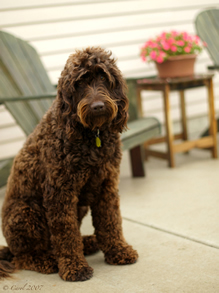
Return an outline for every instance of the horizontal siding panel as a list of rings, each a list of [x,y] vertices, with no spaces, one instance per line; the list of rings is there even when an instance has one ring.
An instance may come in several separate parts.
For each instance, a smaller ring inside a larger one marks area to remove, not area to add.
[[[0,103],[0,116],[2,112],[3,113],[5,110],[5,109],[4,105],[1,105]]]
[[[15,126],[4,128],[0,128],[0,135],[1,139],[0,144],[3,144],[11,140],[25,139],[26,137],[25,133],[23,131],[18,125],[13,125]]]
[[[0,160],[11,158],[15,156],[22,147],[25,141],[25,139],[23,139],[16,141],[7,143],[5,144],[0,144]]]
[[[1,105],[0,108],[0,160],[10,158],[15,156],[22,146],[26,139],[26,137],[23,131],[16,123],[16,122],[12,116],[7,110],[4,105]]]
[[[110,14],[112,15],[130,13],[135,13],[139,11],[146,10],[150,9],[148,1],[129,1],[126,6],[126,2],[109,3],[87,4],[85,9],[84,5],[70,6],[66,6],[43,8],[45,9],[40,8],[32,10],[33,9],[27,10],[20,10],[18,14],[17,11],[2,12],[1,19],[1,26],[5,27],[14,25],[13,23],[17,25],[39,22],[49,22],[72,18],[75,19],[83,18],[96,17],[100,16],[103,17]]]
[[[122,31],[97,34],[84,36],[72,37],[60,39],[37,41],[31,43],[37,50],[42,56],[47,54],[48,55],[67,52],[72,53],[77,48],[84,48],[90,46],[102,46],[105,48],[109,49],[114,46],[118,45],[119,46],[124,43],[124,45],[128,44],[143,42],[147,39],[158,34],[164,30],[173,30],[171,29],[180,30],[184,30],[194,34],[194,27],[192,23],[187,24],[183,23],[176,25],[168,25],[161,27],[148,29],[148,28],[139,29],[128,31]]]
[[[101,2],[108,1],[110,0],[74,0],[68,1],[68,0],[60,2],[60,0],[21,0],[17,1],[13,0],[10,0],[6,1],[2,1],[1,5],[0,6],[2,10],[14,10],[32,8],[32,9],[37,7],[56,6],[58,5],[59,6],[74,5],[90,3],[97,2]],[[117,0],[112,0],[115,1]]]
[[[17,35],[22,35],[22,37],[29,41],[32,41],[44,39],[64,38],[66,36],[77,36],[103,32],[106,33],[109,31],[122,31],[132,29],[138,27],[144,27],[148,28],[157,27],[157,26],[161,27],[167,23],[176,23],[182,22],[186,23],[194,21],[194,16],[198,14],[199,8],[195,9],[180,11],[180,13],[176,13],[175,11],[171,11],[157,12],[141,14],[137,16],[134,13],[133,15],[121,16],[116,17],[116,16],[101,18],[86,20],[88,19],[83,20],[41,24],[33,25],[12,27],[7,29],[8,32],[12,32]]]
[[[90,17],[94,18],[108,16],[109,14],[114,15],[122,14],[122,15],[130,13],[140,13],[140,14],[144,11],[149,13],[151,9],[160,11],[165,10],[178,9],[184,7],[191,8],[195,7],[199,7],[206,4],[206,0],[192,0],[194,1],[185,0],[183,3],[179,1],[171,0],[165,1],[156,0],[152,1],[128,1],[106,2],[97,3],[82,5],[74,5],[54,7],[50,7],[30,9],[19,10],[19,12],[15,10],[1,12],[1,27],[24,25],[25,24],[38,23],[42,22],[46,23],[50,22],[63,20],[84,18],[88,19]],[[211,5],[217,5],[219,2],[211,0]]]
[[[15,120],[11,115],[6,109],[3,105],[1,105],[0,120],[0,128],[2,128],[10,124],[11,125],[12,125],[16,124]]]
[[[140,56],[140,46],[143,44],[141,43],[135,45],[131,45],[116,47],[108,49],[108,50],[112,52],[114,58],[118,59],[117,62],[127,61],[132,60],[136,60],[140,59],[139,54]],[[57,70],[62,70],[67,60],[70,55],[69,53],[61,53],[63,54],[58,54],[54,55],[44,56],[41,58],[48,71]],[[74,53],[74,51],[71,52]]]
[[[2,1],[0,5],[1,9],[13,10],[20,9],[24,9],[40,7],[42,8],[48,6],[66,6],[73,5],[71,6],[79,5],[84,4],[82,5],[101,3],[123,2],[127,2],[131,0],[72,0],[68,1],[68,0],[64,1],[58,0],[21,0],[17,1],[13,0],[9,0],[7,1]],[[152,3],[148,2],[148,9],[171,8],[180,7],[185,6],[189,8],[195,6],[206,6],[206,1],[195,0],[193,1],[185,0],[182,6],[182,3],[178,1],[169,0],[162,4],[163,1],[155,0]],[[212,5],[216,4],[215,1],[209,1],[209,7]],[[179,2],[177,3],[174,2]]]

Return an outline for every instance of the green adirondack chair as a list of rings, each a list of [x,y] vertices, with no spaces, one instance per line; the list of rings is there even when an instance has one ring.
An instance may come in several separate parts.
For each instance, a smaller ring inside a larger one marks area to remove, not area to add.
[[[3,103],[15,119],[18,125],[22,128],[26,135],[30,134],[38,123],[47,109],[48,109],[52,102],[52,99],[45,99],[47,96],[55,98],[55,88],[51,83],[38,55],[34,48],[26,42],[0,30],[0,99],[2,99],[0,103]],[[0,162],[0,186],[4,185],[7,179],[12,163],[13,159],[9,159]],[[39,96],[39,100],[29,100],[35,96]],[[20,100],[20,98],[25,96],[25,100]]]
[[[31,133],[51,104],[56,95],[56,91],[49,78],[36,50],[25,41],[5,32],[0,31],[0,103],[3,103],[10,112],[17,122],[27,135]],[[160,122],[155,118],[138,118],[136,101],[135,97],[136,83],[136,79],[129,79],[127,82],[129,88],[130,110],[130,118],[129,127],[131,130],[122,135],[123,146],[123,150],[128,149],[130,150],[132,165],[133,176],[144,176],[143,159],[140,144],[156,135],[160,134]],[[0,162],[0,186],[5,184],[12,162],[11,160]]]
[[[208,69],[219,70],[219,9],[207,9],[209,10],[205,10],[198,14],[195,20],[195,25],[197,33],[201,40],[207,43],[207,47],[206,48],[213,62],[213,65],[208,66]],[[203,132],[201,136],[208,136],[209,134],[209,129],[208,129]],[[219,119],[217,119],[217,128],[219,132]]]
[[[52,103],[51,99],[29,100],[34,96],[40,96],[44,99],[44,95],[53,92],[53,96],[55,97],[55,89],[50,81],[43,65],[35,49],[26,42],[7,33],[0,31],[0,97],[8,97],[4,102],[5,106],[11,113],[17,122],[28,136],[30,134],[51,104]],[[18,100],[22,96],[26,96],[27,100],[16,102],[11,102],[9,97],[13,97]]]

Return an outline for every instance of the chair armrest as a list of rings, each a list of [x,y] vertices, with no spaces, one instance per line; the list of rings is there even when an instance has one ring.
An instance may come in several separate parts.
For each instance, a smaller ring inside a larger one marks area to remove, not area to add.
[[[25,96],[9,97],[0,97],[0,103],[10,102],[25,101],[35,100],[42,99],[55,98],[57,94],[56,92],[51,92],[53,93],[46,93],[41,95],[31,96]]]
[[[212,65],[210,66],[206,67],[210,70],[219,70],[219,65]]]

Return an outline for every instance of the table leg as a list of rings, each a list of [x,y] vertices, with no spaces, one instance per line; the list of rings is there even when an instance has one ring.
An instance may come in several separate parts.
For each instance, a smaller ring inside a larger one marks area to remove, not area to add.
[[[212,77],[207,83],[208,95],[209,113],[209,123],[210,121],[209,133],[213,138],[212,156],[213,158],[217,158],[217,124],[215,116],[214,100],[213,83]]]
[[[141,102],[141,91],[138,87],[137,90],[137,103],[138,113],[140,117],[143,117],[142,100]]]
[[[186,141],[188,140],[187,123],[186,116],[186,112],[185,97],[184,90],[181,90],[179,91],[180,95],[180,101],[181,113],[181,117],[182,133],[182,138],[185,142]],[[188,150],[186,153],[185,151],[185,154],[189,154]]]
[[[182,128],[182,132],[183,140],[188,140],[187,126],[186,115],[185,99],[184,90],[181,90],[180,92],[180,96],[181,112],[181,118]]]
[[[173,146],[174,138],[172,130],[172,124],[170,110],[169,91],[170,93],[169,85],[165,85],[164,88],[163,93],[164,103],[166,128],[166,138],[168,150],[168,153],[169,167],[173,168],[174,166],[175,168],[174,157]]]

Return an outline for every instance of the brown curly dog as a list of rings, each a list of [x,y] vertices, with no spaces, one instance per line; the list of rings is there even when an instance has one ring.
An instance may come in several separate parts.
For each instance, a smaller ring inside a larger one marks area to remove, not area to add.
[[[2,210],[3,232],[8,245],[0,250],[0,277],[6,277],[17,269],[32,270],[46,274],[58,272],[61,278],[68,281],[83,281],[92,277],[93,270],[88,264],[84,256],[95,252],[100,248],[103,252],[107,263],[115,265],[134,264],[138,257],[137,252],[126,243],[122,231],[122,222],[119,207],[118,185],[121,156],[121,150],[120,133],[127,127],[128,107],[128,101],[126,95],[126,86],[120,71],[109,53],[100,48],[87,48],[70,56],[61,75],[58,85],[58,95],[50,108],[15,158],[11,173],[8,181],[6,195]],[[81,237],[80,224],[87,211],[90,206],[95,231],[95,235]]]

